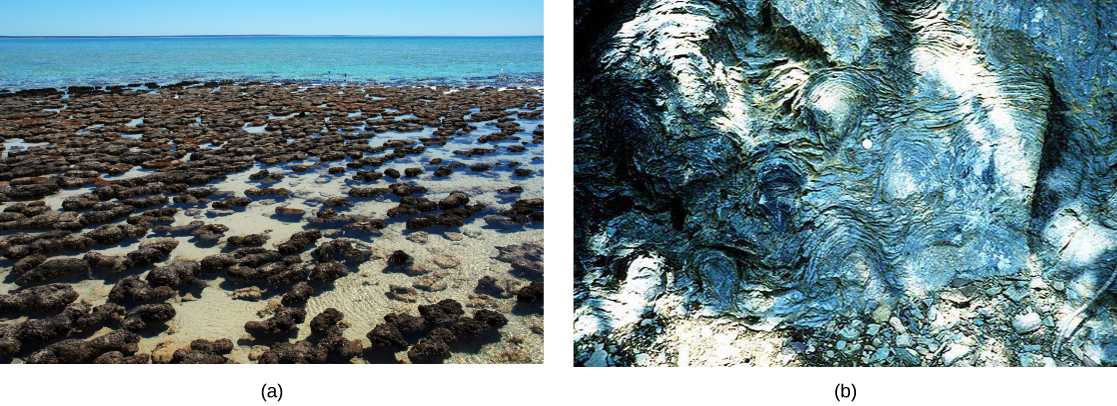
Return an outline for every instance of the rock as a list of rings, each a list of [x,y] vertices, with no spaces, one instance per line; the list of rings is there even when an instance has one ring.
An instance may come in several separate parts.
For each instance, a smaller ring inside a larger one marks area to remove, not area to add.
[[[1020,314],[1014,317],[1012,323],[1012,327],[1017,333],[1022,335],[1030,333],[1040,328],[1042,321],[1040,315],[1033,311],[1024,314]]]
[[[90,271],[90,266],[84,260],[76,258],[67,258],[65,259],[53,259],[49,260],[20,276],[16,281],[21,284],[26,284],[38,282],[42,282],[58,278],[66,275],[80,273],[86,273]]]
[[[109,298],[116,299],[129,298],[138,302],[142,302],[165,299],[174,295],[174,290],[168,286],[153,287],[148,283],[142,280],[137,276],[131,276],[119,279],[112,289],[109,294]]]
[[[282,304],[289,306],[305,303],[313,294],[313,289],[305,282],[299,282],[292,287],[291,291],[285,294],[282,298]]]
[[[408,357],[411,362],[416,364],[429,363],[436,363],[449,356],[449,350],[446,344],[440,341],[424,338],[408,350]]]
[[[191,260],[178,260],[169,265],[156,268],[147,274],[146,279],[152,286],[165,286],[174,287],[181,283],[190,284],[196,283],[201,273],[201,266],[199,262]]]
[[[228,237],[227,242],[232,245],[237,246],[247,246],[260,245],[266,242],[269,238],[267,234],[249,234],[251,235],[234,236]]]
[[[432,258],[431,261],[438,266],[444,269],[450,269],[458,267],[460,265],[460,261],[456,258],[448,256],[440,255]]]
[[[972,348],[968,346],[956,343],[952,343],[942,355],[943,366],[952,366],[961,358],[969,354],[972,350]]]
[[[0,295],[0,314],[15,311],[21,311],[34,308],[40,311],[48,311],[60,309],[73,302],[80,296],[70,284],[51,284],[49,285],[37,286],[20,290],[8,295]]]
[[[847,325],[838,331],[839,336],[847,340],[852,341],[858,339],[862,332],[858,326],[858,325],[852,323]]]
[[[883,347],[877,349],[870,358],[869,361],[871,363],[877,363],[882,362],[888,359],[888,358],[891,353],[891,348],[887,347]]]
[[[232,360],[223,355],[228,354],[234,349],[231,339],[226,338],[218,340],[214,341],[202,339],[198,339],[191,342],[188,348],[180,348],[174,351],[170,363],[175,364],[221,364],[232,363]]]
[[[366,335],[372,343],[385,347],[404,347],[408,345],[397,325],[393,323],[378,324],[370,331]]]
[[[411,256],[407,254],[401,250],[397,250],[387,258],[389,262],[398,266],[402,266],[411,260]]]
[[[148,364],[151,360],[151,356],[145,353],[130,355],[132,356],[125,356],[121,351],[110,351],[99,356],[93,360],[93,364]]]
[[[1044,357],[1041,355],[1030,353],[1025,352],[1017,353],[1017,358],[1019,362],[1021,367],[1044,367]]]
[[[450,193],[447,197],[439,201],[438,205],[440,209],[445,210],[462,206],[469,203],[469,197],[464,193],[459,191],[455,191]]]
[[[46,261],[46,257],[41,254],[35,254],[23,258],[17,261],[12,267],[12,273],[18,274],[34,268],[40,265]]]
[[[520,289],[516,296],[517,302],[522,303],[529,303],[543,300],[544,288],[543,281],[533,281],[526,287]]]
[[[404,286],[390,285],[389,290],[386,295],[391,299],[407,302],[414,302],[418,299],[417,292],[414,288]]]
[[[257,363],[264,364],[314,364],[326,362],[328,355],[328,349],[315,345],[306,340],[300,340],[294,343],[288,342],[281,342],[274,345],[262,354]]]
[[[651,361],[650,357],[644,353],[640,353],[635,355],[634,360],[634,366],[654,366]]]
[[[276,312],[274,316],[262,322],[258,321],[250,321],[245,324],[245,331],[254,336],[264,336],[270,334],[286,332],[294,329],[296,325],[304,322],[306,313],[305,309],[288,307],[282,307]]]
[[[121,325],[125,329],[134,332],[138,332],[146,328],[148,324],[161,324],[175,316],[176,312],[170,304],[162,303],[141,305],[133,308],[127,312]]]
[[[886,304],[881,304],[872,312],[871,317],[873,321],[879,324],[882,324],[889,320],[891,316],[891,307]]]
[[[451,299],[445,299],[433,305],[419,305],[418,310],[425,321],[430,325],[442,325],[451,323],[464,313],[460,303]]]
[[[174,353],[180,349],[189,348],[189,343],[176,344],[169,340],[165,340],[158,343],[153,350],[151,356],[152,362],[158,364],[168,364],[174,359]]]
[[[471,317],[458,317],[450,324],[449,329],[453,332],[455,336],[467,342],[472,342],[483,336],[492,330],[490,325],[486,323]]]
[[[895,355],[902,360],[908,365],[917,366],[921,365],[921,360],[916,352],[908,348],[903,348],[899,349],[894,349]]]
[[[233,298],[235,299],[253,301],[258,301],[262,297],[262,293],[259,287],[253,286],[249,287],[236,289],[233,294]]]
[[[866,327],[866,332],[865,334],[869,336],[876,336],[879,331],[880,331],[881,325],[879,324],[871,324]]]
[[[491,276],[486,275],[481,277],[478,281],[474,291],[478,293],[487,294],[496,297],[503,297],[505,290],[503,287],[499,286],[497,279]]]
[[[346,239],[335,239],[319,245],[312,253],[322,263],[335,262],[335,255],[340,254],[347,258],[362,260],[367,254],[353,247],[357,241]]]
[[[1006,297],[1007,297],[1015,303],[1020,304],[1031,294],[1025,289],[1021,289],[1013,287],[1005,290],[1004,293]]]
[[[269,347],[261,345],[253,345],[248,356],[250,360],[258,360],[269,348]]]
[[[1067,233],[1099,224],[1117,224],[1117,211],[1079,209],[1113,207],[1117,199],[1111,189],[1115,168],[1111,152],[1077,145],[1106,145],[1109,139],[1094,129],[1109,121],[1117,96],[1096,92],[1117,80],[1110,68],[1117,56],[1108,51],[1114,39],[1083,20],[1111,24],[1113,8],[1094,2],[902,2],[820,0],[644,2],[640,3],[575,1],[575,108],[578,115],[574,201],[585,206],[613,209],[575,211],[577,263],[592,264],[586,274],[607,274],[613,263],[604,259],[623,251],[675,245],[667,259],[703,296],[693,314],[728,315],[748,307],[749,317],[767,324],[779,316],[782,327],[818,328],[900,291],[937,296],[956,278],[985,281],[1030,275],[1030,258],[1058,258],[1039,265],[1045,275],[1082,276],[1081,265],[1095,261],[1096,247]],[[696,264],[713,255],[694,253],[733,240],[718,250],[731,255],[741,273],[724,272],[718,280],[701,280]],[[969,105],[995,99],[1007,104],[997,115],[974,117]],[[854,293],[822,292],[821,281],[881,287]],[[991,149],[943,164],[937,157],[958,150]],[[985,300],[981,288],[947,302],[956,305]],[[719,288],[728,285],[742,302],[726,306]],[[898,112],[941,103],[944,108],[916,116]],[[1005,132],[983,139],[1002,113]],[[964,74],[939,70],[946,62],[971,69]],[[739,54],[757,58],[739,70],[724,68],[740,62]],[[805,153],[800,141],[825,152],[826,158]],[[781,55],[810,49],[810,56],[781,60]],[[588,295],[575,306],[588,310],[598,298]],[[983,218],[982,227],[967,227],[963,218]],[[1027,304],[1026,295],[1008,294],[1014,305]],[[605,277],[585,293],[616,283]],[[676,19],[679,7],[687,9],[687,21]],[[1074,183],[1062,181],[1066,173],[1076,174]],[[748,131],[748,142],[740,144],[740,131]],[[902,282],[887,270],[903,270]],[[619,241],[642,242],[621,249]],[[954,79],[967,81],[965,93]],[[888,44],[887,38],[911,39]],[[634,208],[656,208],[635,214]]]
[[[322,237],[321,231],[314,229],[297,232],[290,237],[287,241],[277,246],[278,251],[283,255],[290,255],[303,251],[308,245],[312,244]]]
[[[585,362],[584,366],[589,367],[605,367],[609,365],[607,364],[608,354],[604,351],[599,349],[594,352],[591,356],[589,360]]]
[[[447,283],[443,281],[441,276],[433,273],[418,278],[413,282],[412,286],[418,289],[421,289],[432,292],[436,292],[444,290],[448,287]]]
[[[333,197],[326,199],[323,203],[323,205],[333,207],[342,207],[351,204],[350,200],[344,197]]]
[[[305,210],[289,208],[285,206],[280,206],[275,208],[275,212],[279,215],[282,215],[294,217],[300,217],[305,214]]]
[[[302,263],[295,263],[284,267],[279,264],[274,265],[275,268],[284,268],[275,273],[274,273],[267,277],[267,282],[269,286],[278,286],[306,280],[309,272]],[[287,258],[297,259],[297,256],[292,256]]]
[[[326,263],[320,263],[311,270],[310,275],[311,279],[318,282],[331,282],[344,276],[349,273],[349,268],[341,262],[328,262]]]
[[[899,318],[895,317],[891,317],[888,322],[891,327],[897,332],[902,334],[906,332],[907,330],[903,323]]]
[[[429,237],[428,233],[422,231],[418,231],[408,235],[406,238],[411,241],[418,244],[425,244],[429,241]]]
[[[231,254],[226,253],[224,254],[218,254],[205,257],[200,263],[202,270],[210,273],[217,272],[237,263],[239,261]]]
[[[312,333],[321,335],[340,334],[340,330],[337,328],[336,324],[342,320],[344,316],[341,312],[334,308],[327,308],[321,313],[314,317],[311,321],[310,325]]]
[[[907,348],[912,346],[912,337],[908,334],[901,334],[895,338],[895,346],[901,348]]]
[[[473,319],[484,323],[494,328],[500,328],[506,325],[509,321],[502,314],[489,310],[482,309],[480,310],[476,310],[473,315]]]

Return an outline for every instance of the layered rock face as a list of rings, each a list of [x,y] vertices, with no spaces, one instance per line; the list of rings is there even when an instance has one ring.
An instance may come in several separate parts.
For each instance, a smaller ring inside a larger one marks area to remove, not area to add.
[[[714,1],[692,0],[576,1],[576,246],[576,336],[606,333],[651,310],[662,295],[680,295],[689,315],[733,317],[754,329],[814,329],[888,305],[931,297],[973,281],[1035,278],[1072,285],[1047,312],[1055,320],[1092,298],[1113,271],[1117,236],[1117,172],[1117,123],[1113,90],[1117,80],[1117,6],[1085,1],[770,0]],[[1106,296],[1097,317],[1108,317]],[[630,282],[642,286],[626,296]],[[1117,341],[1107,329],[1103,341]]]

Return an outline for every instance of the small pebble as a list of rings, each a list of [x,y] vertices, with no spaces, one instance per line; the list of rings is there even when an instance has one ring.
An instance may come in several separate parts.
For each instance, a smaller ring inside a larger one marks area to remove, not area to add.
[[[951,366],[960,359],[968,354],[972,351],[971,347],[957,343],[953,343],[942,355],[943,363],[946,366]]]
[[[901,334],[907,332],[906,328],[899,318],[893,316],[889,321],[890,326],[892,326],[895,331]]]
[[[912,337],[908,334],[902,334],[896,337],[895,343],[896,347],[905,348],[909,348],[912,344]]]
[[[887,321],[891,316],[891,308],[888,304],[883,304],[879,306],[872,312],[871,317],[875,323],[883,323]]]
[[[1015,331],[1019,334],[1027,334],[1039,329],[1042,323],[1040,315],[1034,312],[1035,311],[1015,316],[1012,322],[1012,325]]]

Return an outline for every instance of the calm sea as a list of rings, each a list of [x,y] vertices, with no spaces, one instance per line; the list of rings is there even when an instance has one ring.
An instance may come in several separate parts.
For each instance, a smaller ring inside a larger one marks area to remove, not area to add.
[[[543,70],[543,37],[460,38],[456,37],[364,38],[328,38],[299,37],[289,38],[27,39],[0,39],[0,89],[20,90],[28,88],[113,85],[148,82],[166,84],[187,80],[283,80],[376,82],[386,84],[488,84],[504,86],[542,86]]]

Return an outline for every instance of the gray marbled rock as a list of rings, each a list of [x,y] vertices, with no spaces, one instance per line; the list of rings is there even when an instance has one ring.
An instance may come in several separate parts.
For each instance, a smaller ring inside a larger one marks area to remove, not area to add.
[[[639,251],[664,256],[668,292],[683,295],[694,313],[733,315],[757,328],[820,327],[841,313],[864,314],[902,296],[929,297],[957,279],[1001,278],[1040,269],[1045,278],[1101,285],[1117,262],[1117,153],[1114,90],[1117,79],[1117,31],[1117,3],[1083,1],[771,0],[576,1],[575,239],[575,305],[600,318],[609,318],[602,299],[623,290],[624,271]],[[593,325],[604,331],[618,326],[604,321]]]

